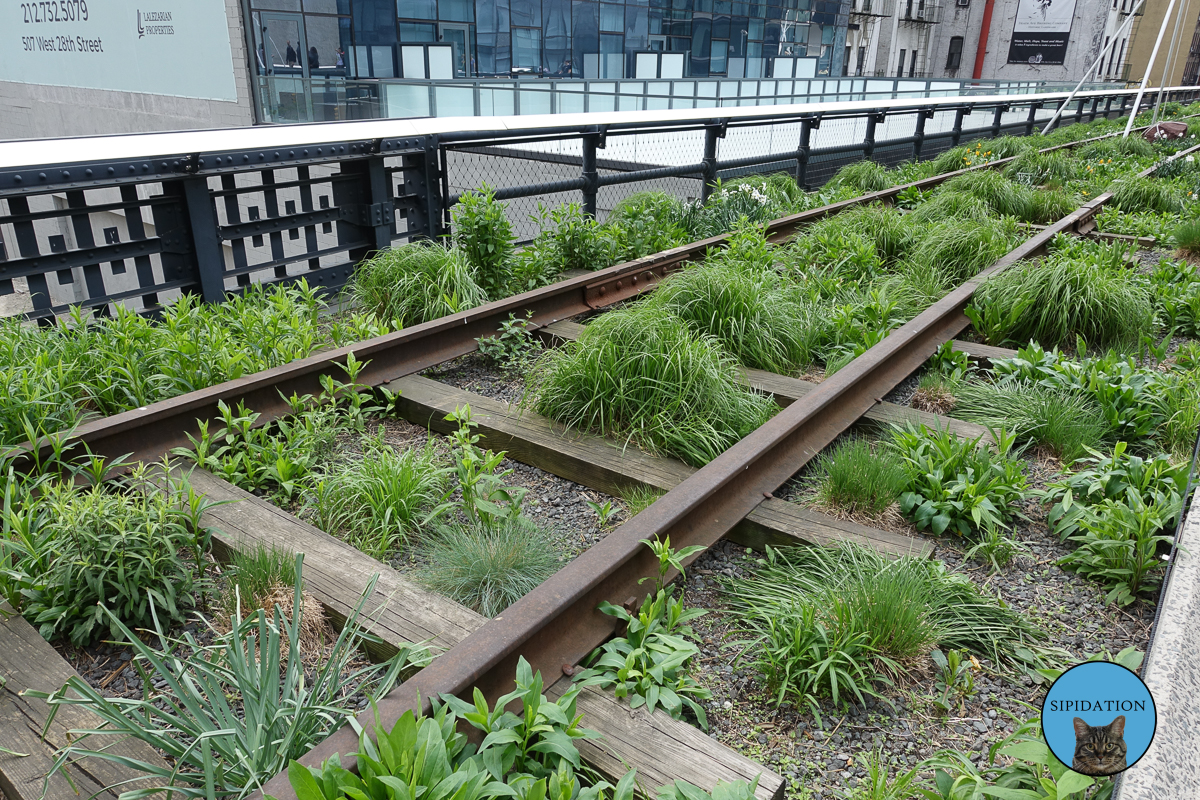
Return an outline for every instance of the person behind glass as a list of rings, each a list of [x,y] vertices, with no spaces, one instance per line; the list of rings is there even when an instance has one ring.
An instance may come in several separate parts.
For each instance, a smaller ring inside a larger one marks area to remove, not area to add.
[[[572,75],[573,70],[573,66],[570,58],[566,58],[562,63],[560,67],[553,75],[559,77],[568,77]]]
[[[310,70],[317,69],[320,67],[319,58],[317,49],[313,45],[308,52],[308,62]]]
[[[337,48],[335,52],[336,58],[335,67],[344,67],[344,50],[341,48]]]
[[[288,67],[293,67],[296,65],[298,58],[297,53],[290,41],[287,41],[286,56],[285,54],[286,62]]]

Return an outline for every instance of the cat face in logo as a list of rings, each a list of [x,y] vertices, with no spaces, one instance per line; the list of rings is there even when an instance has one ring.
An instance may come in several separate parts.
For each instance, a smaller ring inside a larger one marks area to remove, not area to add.
[[[1124,727],[1126,719],[1124,715],[1120,715],[1107,725],[1091,726],[1077,716],[1073,721],[1076,737],[1076,747],[1071,768],[1076,772],[1086,775],[1112,775],[1127,768],[1126,757],[1127,748],[1123,738]]]

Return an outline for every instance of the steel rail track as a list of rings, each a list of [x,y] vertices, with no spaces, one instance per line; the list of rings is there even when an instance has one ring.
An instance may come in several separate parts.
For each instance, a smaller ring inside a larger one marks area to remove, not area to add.
[[[669,537],[675,547],[711,546],[934,353],[971,324],[963,311],[983,280],[1022,260],[1042,254],[1059,233],[1085,233],[1112,193],[1103,193],[1041,231],[954,290],[797,401],[610,534],[520,600],[400,686],[378,703],[378,721],[387,729],[407,710],[428,711],[431,699],[443,694],[459,694],[477,687],[491,700],[510,688],[519,655],[545,674],[571,674],[575,665],[615,631],[615,621],[595,610],[602,600],[621,604],[641,597],[640,579],[655,572],[656,560],[641,540]],[[346,725],[299,760],[314,767],[336,753],[342,756],[343,766],[352,765],[357,735]],[[280,800],[294,800],[286,773],[269,781],[262,792]],[[1147,177],[1162,164],[1200,150],[1197,144],[1138,174]],[[376,718],[364,716],[360,723],[369,730]]]

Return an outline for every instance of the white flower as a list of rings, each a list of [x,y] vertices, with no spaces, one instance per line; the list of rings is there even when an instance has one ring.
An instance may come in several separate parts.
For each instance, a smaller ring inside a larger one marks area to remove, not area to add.
[[[1195,158],[1191,155],[1186,156],[1186,161],[1190,162],[1194,162]]]

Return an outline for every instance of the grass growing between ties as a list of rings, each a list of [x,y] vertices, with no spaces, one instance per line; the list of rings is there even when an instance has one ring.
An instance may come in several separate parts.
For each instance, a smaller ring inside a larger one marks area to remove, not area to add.
[[[642,304],[610,312],[589,323],[578,340],[546,353],[531,379],[531,392],[538,412],[579,429],[626,437],[650,449],[674,455],[691,464],[703,465],[766,421],[777,408],[771,399],[751,391],[738,371],[736,362],[711,338],[695,334],[682,319],[663,314],[652,305]]]
[[[549,536],[526,517],[505,518],[490,528],[470,523],[443,526],[428,536],[420,551],[428,565],[421,571],[421,580],[431,589],[471,608],[488,617],[494,617],[556,572],[562,564]]]
[[[840,444],[830,452],[822,453],[817,462],[817,501],[823,504],[843,509],[847,512],[878,516],[899,500],[909,483],[909,473],[904,462],[886,446],[873,448],[867,439],[853,438]]]
[[[839,547],[769,549],[758,573],[750,578],[721,581],[735,611],[747,620],[747,653],[770,686],[777,704],[788,702],[817,711],[816,697],[827,696],[839,704],[863,699],[934,647],[967,650],[999,660],[1018,660],[1023,650],[1037,645],[1038,633],[1020,614],[979,591],[967,578],[949,573],[941,563],[910,556],[893,560],[869,548],[844,544]]]
[[[956,417],[995,427],[1008,427],[1018,437],[1030,439],[1047,449],[1064,463],[1068,465],[1091,449],[1098,448],[1111,437],[1111,429],[1099,406],[1084,394],[1025,382],[989,383],[971,382],[962,386],[957,393]]]

